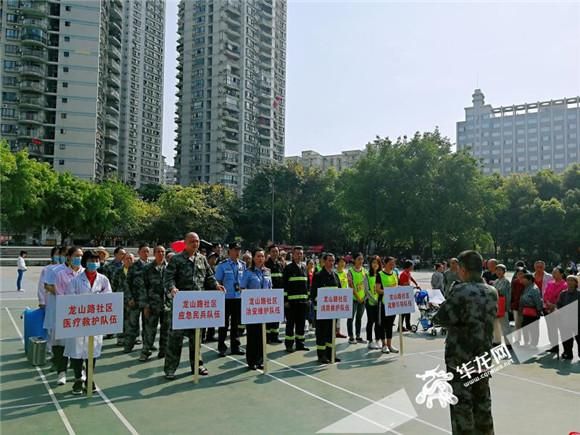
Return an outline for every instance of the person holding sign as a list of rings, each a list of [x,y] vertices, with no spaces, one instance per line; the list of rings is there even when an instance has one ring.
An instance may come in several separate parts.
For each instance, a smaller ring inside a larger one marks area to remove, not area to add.
[[[174,256],[165,268],[164,284],[171,299],[180,291],[226,290],[216,280],[205,256],[198,252],[200,239],[196,233],[190,232],[184,238],[185,248],[181,253]],[[184,336],[188,336],[189,344],[189,358],[192,371],[194,370],[195,350],[195,333],[194,329],[175,330],[170,326],[164,366],[165,378],[171,380],[176,378],[175,373],[180,361]],[[200,361],[199,374],[205,376],[209,374],[202,361]]]
[[[240,284],[241,289],[272,289],[272,280],[270,274],[270,270],[264,266],[265,260],[265,253],[263,249],[257,247],[252,254],[252,262],[250,267],[244,271]],[[247,331],[246,360],[250,370],[263,369],[263,351],[262,324],[250,324],[246,325]]]
[[[317,293],[319,288],[341,288],[340,278],[333,269],[335,261],[334,255],[330,253],[325,253],[322,258],[323,262],[323,268],[315,274],[313,282],[311,296],[317,310],[318,307]],[[318,360],[321,364],[329,364],[331,360],[332,354],[335,350],[332,343],[332,335],[336,332],[332,330],[333,322],[331,319],[318,319],[316,330],[316,344]],[[340,362],[340,359],[335,357],[335,362]]]
[[[96,270],[100,267],[99,253],[88,249],[83,255],[81,262],[84,272],[76,276],[69,284],[66,293],[70,295],[93,294],[112,293],[111,285],[107,277]],[[65,348],[65,355],[70,358],[72,368],[74,372],[75,379],[72,390],[72,394],[79,395],[83,393],[83,382],[82,378],[83,366],[83,361],[86,366],[86,370],[88,373],[89,343],[89,337],[77,337],[66,339]],[[103,335],[94,336],[93,359],[92,363],[94,368],[96,358],[100,357],[103,339]],[[94,382],[91,387],[93,392],[95,391]],[[85,384],[85,390],[88,390],[89,386]]]
[[[384,261],[384,266],[382,271],[380,271],[376,280],[376,291],[379,295],[378,304],[379,328],[380,338],[382,341],[382,353],[398,353],[399,351],[392,344],[393,327],[395,319],[395,315],[386,316],[383,304],[384,304],[384,289],[388,287],[398,287],[398,279],[396,274],[394,271],[396,261],[394,257],[386,257]]]
[[[364,344],[366,341],[362,339],[361,334],[362,319],[365,309],[365,295],[368,291],[368,282],[367,273],[363,266],[364,257],[362,253],[357,253],[355,259],[354,266],[349,269],[348,274],[348,280],[347,285],[342,287],[349,287],[353,289],[353,316],[347,320],[347,327],[349,339],[349,343],[354,344],[358,342]],[[353,317],[355,320],[356,340],[353,331]]]
[[[380,332],[381,324],[379,324],[379,319],[381,314],[378,304],[378,298],[379,296],[376,290],[376,279],[382,268],[382,262],[379,255],[371,256],[368,277],[368,284],[366,290],[366,303],[367,321],[366,332],[368,344],[368,349],[372,350],[381,349],[382,347],[380,340],[381,333]],[[376,342],[376,344],[373,339],[373,327],[374,329]]]
[[[273,288],[284,288],[283,272],[284,266],[280,260],[279,255],[279,248],[273,244],[268,247],[269,253],[269,257],[264,266],[270,269],[270,274],[272,281]],[[267,323],[267,342],[270,344],[280,344],[283,342],[279,338],[279,323]]]

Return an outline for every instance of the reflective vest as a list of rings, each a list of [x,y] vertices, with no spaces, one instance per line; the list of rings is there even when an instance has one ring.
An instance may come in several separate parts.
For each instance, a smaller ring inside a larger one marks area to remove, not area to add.
[[[398,280],[397,276],[394,271],[390,274],[390,275],[381,270],[379,274],[383,288],[392,287],[394,287],[398,285]]]
[[[376,305],[376,301],[378,300],[378,295],[376,291],[376,275],[372,276],[368,275],[369,290],[371,295],[373,296],[374,300],[369,300],[369,304],[372,305]]]
[[[338,275],[340,282],[341,288],[347,288],[349,287],[348,282],[347,272],[344,270],[341,272],[336,271],[337,276]]]
[[[366,272],[363,267],[360,271],[356,271],[353,266],[350,270],[353,280],[354,292],[358,297],[358,299],[364,300],[365,296],[365,289],[364,282],[366,278]],[[356,299],[353,294],[353,299],[356,300]]]

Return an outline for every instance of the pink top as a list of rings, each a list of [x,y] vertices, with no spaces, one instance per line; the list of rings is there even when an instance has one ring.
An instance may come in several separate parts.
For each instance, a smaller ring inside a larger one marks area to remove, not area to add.
[[[68,287],[70,282],[78,275],[84,271],[84,267],[80,267],[76,273],[71,267],[65,267],[56,272],[56,277],[55,281],[56,293],[58,295],[63,295],[67,294]]]
[[[548,282],[544,294],[544,306],[547,301],[552,304],[556,304],[558,300],[559,296],[561,292],[567,289],[567,284],[566,280],[562,279],[558,281],[553,280]]]

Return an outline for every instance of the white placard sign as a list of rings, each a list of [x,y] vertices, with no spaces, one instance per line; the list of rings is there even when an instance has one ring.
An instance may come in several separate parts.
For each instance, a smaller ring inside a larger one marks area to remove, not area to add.
[[[180,291],[173,297],[172,329],[176,330],[185,329],[193,329],[213,327],[221,327],[225,325],[225,293],[220,291]]]
[[[349,288],[319,288],[317,295],[317,319],[323,320],[326,319],[348,319],[352,317],[353,301],[353,290]]]
[[[416,311],[414,296],[414,287],[408,286],[402,286],[400,287],[388,287],[384,289],[383,303],[385,308],[385,315],[389,316],[391,315],[412,313]]]
[[[439,305],[443,303],[445,301],[445,297],[443,295],[441,290],[439,289],[429,289],[425,290],[427,291],[430,303]]]
[[[283,322],[284,318],[284,289],[244,289],[241,294],[241,314],[242,324],[257,324],[266,323]]]
[[[123,332],[123,293],[108,293],[100,294],[92,293],[79,295],[60,295],[56,297],[55,324],[55,339],[91,336],[96,336]]]

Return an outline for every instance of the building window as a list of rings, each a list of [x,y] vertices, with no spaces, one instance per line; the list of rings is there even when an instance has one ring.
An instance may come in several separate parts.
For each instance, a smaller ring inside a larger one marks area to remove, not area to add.
[[[9,39],[18,39],[19,35],[19,31],[16,29],[6,29],[6,38]]]
[[[65,5],[65,10],[67,11],[71,11],[71,6],[67,5],[66,7]]]
[[[71,23],[70,21],[65,21],[65,27],[70,27]]]
[[[65,113],[61,113],[61,119],[67,119],[67,114]]]
[[[65,66],[64,68],[63,66],[63,72],[69,72],[69,67]]]
[[[64,150],[66,149],[66,145],[64,144],[60,144],[59,146],[60,150]]]
[[[68,103],[68,98],[62,98],[62,103]]]
[[[70,36],[64,36],[64,41],[66,42],[70,42]]]
[[[68,88],[68,82],[63,82],[62,85],[63,88]]]
[[[68,51],[64,51],[64,57],[69,57],[70,53]]]
[[[62,160],[59,160],[59,165],[64,165],[64,162],[66,161]]]

